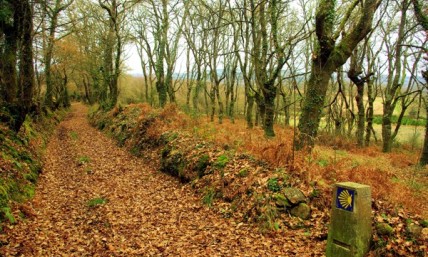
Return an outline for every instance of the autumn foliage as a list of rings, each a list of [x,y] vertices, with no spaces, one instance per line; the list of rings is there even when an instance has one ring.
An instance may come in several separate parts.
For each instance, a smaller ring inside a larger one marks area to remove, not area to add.
[[[427,192],[426,169],[415,168],[416,160],[414,153],[404,151],[391,154],[382,154],[377,146],[359,149],[348,139],[320,137],[319,144],[311,154],[306,152],[293,150],[294,132],[292,128],[276,127],[277,137],[273,139],[266,139],[261,128],[247,129],[243,121],[237,120],[233,123],[227,120],[220,124],[210,122],[203,117],[192,118],[183,113],[175,105],[169,105],[162,109],[153,109],[144,103],[115,109],[109,113],[93,112],[91,118],[94,124],[107,131],[135,154],[147,159],[158,166],[160,170],[175,176],[196,190],[203,202],[211,206],[225,217],[233,217],[260,224],[261,231],[273,231],[277,229],[294,229],[305,225],[318,232],[312,234],[315,241],[326,237],[331,197],[331,185],[338,181],[351,181],[370,185],[372,189],[374,211],[377,216],[395,217],[400,213],[404,220],[420,220],[428,214],[424,196]],[[267,186],[270,180],[275,180],[279,186],[287,187],[291,186],[299,188],[309,200],[312,211],[310,222],[303,223],[285,213],[279,213],[275,207],[274,195]],[[398,245],[392,238],[382,238],[392,248],[382,252],[391,254]],[[404,247],[404,252],[414,250],[414,246],[420,251],[418,244],[425,241],[416,241],[415,245]],[[399,230],[400,239],[406,230]]]

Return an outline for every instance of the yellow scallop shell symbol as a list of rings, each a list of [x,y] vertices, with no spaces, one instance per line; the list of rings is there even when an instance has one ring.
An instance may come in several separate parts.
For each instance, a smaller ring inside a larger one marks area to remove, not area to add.
[[[340,194],[338,198],[339,198],[339,201],[342,207],[346,209],[352,206],[352,196],[349,192],[348,190],[343,190]]]

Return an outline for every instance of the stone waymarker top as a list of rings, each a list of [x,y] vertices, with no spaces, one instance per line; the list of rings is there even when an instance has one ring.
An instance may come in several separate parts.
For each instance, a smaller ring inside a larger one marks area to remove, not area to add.
[[[371,190],[369,186],[351,182],[335,183],[333,194],[331,222],[328,237],[327,248],[326,257],[362,257],[368,252],[371,236]]]

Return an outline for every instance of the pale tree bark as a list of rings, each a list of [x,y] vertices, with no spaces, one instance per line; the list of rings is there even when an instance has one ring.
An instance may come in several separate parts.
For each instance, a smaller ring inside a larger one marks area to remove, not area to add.
[[[422,4],[423,3],[418,0],[412,0],[416,17],[418,22],[422,27],[425,31],[425,35],[428,40],[428,7],[425,6],[425,10]],[[424,165],[428,164],[428,118],[427,120],[425,130],[425,135],[422,153],[420,159],[419,163],[420,165]],[[422,75],[425,80],[425,89],[428,89],[428,68],[426,68],[423,72],[422,70]],[[428,115],[428,97],[426,103],[425,101],[426,112]],[[426,55],[425,57],[428,61],[428,51],[426,48],[425,50]]]
[[[365,115],[364,96],[364,87],[366,83],[370,83],[370,77],[375,74],[371,72],[363,74],[363,62],[365,58],[365,55],[368,50],[369,42],[367,37],[364,43],[361,47],[355,49],[351,57],[350,67],[348,73],[347,72],[348,77],[357,88],[357,94],[355,97],[356,102],[358,111],[357,128],[356,132],[357,144],[360,148],[364,146],[364,141],[365,123],[366,119]]]
[[[380,76],[376,76],[380,72],[376,68],[377,63],[376,62],[378,56],[382,48],[379,48],[377,52],[373,52],[372,49],[367,49],[367,61],[368,65],[367,69],[367,73],[374,73],[376,78],[369,79],[367,82],[367,104],[366,117],[365,142],[365,146],[370,146],[371,136],[375,137],[373,125],[374,113],[374,103],[377,96],[378,81]]]
[[[275,137],[274,127],[273,129],[275,113],[275,101],[278,91],[278,87],[276,82],[286,62],[289,58],[294,48],[306,35],[302,35],[303,29],[294,28],[286,34],[280,35],[279,22],[279,16],[282,9],[282,2],[276,0],[268,1],[258,1],[250,0],[250,6],[251,14],[250,25],[252,38],[251,38],[253,46],[252,51],[252,61],[254,65],[256,82],[261,94],[255,96],[258,103],[260,116],[264,131],[266,137]]]
[[[207,64],[205,60],[206,50],[206,39],[208,35],[209,31],[205,23],[207,23],[206,19],[204,19],[205,15],[200,7],[194,6],[194,8],[186,8],[186,12],[188,12],[189,19],[186,20],[185,26],[183,32],[186,42],[191,53],[193,57],[194,64],[192,69],[192,79],[195,85],[189,88],[188,87],[189,107],[190,109],[190,97],[192,101],[193,110],[198,113],[199,109],[199,102],[200,94],[205,87],[205,80],[204,75],[207,69]],[[191,95],[192,90],[193,90],[193,94]],[[189,57],[190,60],[190,54]]]
[[[425,134],[423,147],[419,163],[421,165],[427,165],[428,163],[428,118],[425,125]],[[426,70],[422,72],[422,73],[425,80],[425,87],[428,88],[427,86],[428,82],[428,70]],[[428,112],[428,96],[427,99],[425,102],[425,110],[427,114]]]
[[[407,12],[410,2],[407,0],[403,0],[400,5],[400,9],[401,17],[399,23],[397,38],[394,45],[389,42],[388,38],[384,38],[386,47],[389,53],[395,53],[388,58],[388,81],[384,92],[382,124],[382,138],[383,146],[382,148],[383,152],[391,152],[393,140],[392,135],[392,116],[395,109],[396,99],[402,86],[403,75],[402,60],[405,38],[405,32],[407,20]],[[389,33],[390,28],[388,27],[385,33]]]
[[[173,78],[174,71],[178,56],[179,47],[179,42],[183,34],[184,25],[185,25],[188,13],[187,9],[190,7],[186,6],[190,3],[187,1],[183,3],[185,4],[184,10],[182,16],[179,15],[179,10],[172,10],[176,14],[174,16],[176,20],[176,24],[177,28],[176,27],[174,33],[168,31],[168,39],[166,42],[166,53],[165,57],[166,69],[166,76],[165,80],[170,103],[176,103],[176,98],[175,94],[178,89],[174,88]],[[172,9],[180,9],[174,7]],[[173,16],[170,14],[168,14],[168,16]]]
[[[235,53],[238,59],[240,71],[243,78],[245,94],[245,117],[247,125],[247,128],[254,128],[254,120],[253,113],[255,98],[256,91],[254,91],[252,74],[254,73],[254,66],[252,62],[250,62],[250,44],[251,40],[250,25],[250,17],[246,11],[248,6],[245,0],[242,7],[238,15],[235,19],[239,20],[243,20],[245,22],[235,23],[233,26],[234,34],[239,36],[239,44],[243,47],[242,51],[236,51]],[[238,42],[234,44],[238,45]]]
[[[135,4],[135,1],[129,0],[98,0],[99,5],[107,14],[108,20],[107,25],[107,29],[105,37],[104,62],[103,70],[104,78],[104,89],[109,89],[106,93],[105,106],[107,109],[112,108],[116,105],[119,94],[118,83],[122,70],[123,49],[125,37],[125,33],[124,29],[125,23],[125,16],[129,8]]]
[[[183,34],[184,27],[186,23],[188,12],[188,6],[189,2],[173,1],[167,0],[157,1],[152,0],[139,3],[138,7],[139,12],[133,20],[133,24],[136,34],[135,39],[138,48],[146,53],[148,60],[148,66],[151,66],[155,74],[156,80],[155,85],[159,104],[162,108],[169,101],[173,103],[176,102],[175,94],[178,89],[173,86],[178,84],[173,82],[174,71],[179,53],[179,42]]]
[[[60,14],[68,8],[72,4],[74,0],[65,1],[61,0],[55,0],[54,4],[52,7],[48,1],[44,1],[43,6],[47,15],[49,19],[48,30],[48,34],[44,35],[46,44],[45,43],[46,49],[43,49],[44,55],[43,59],[45,67],[44,71],[45,73],[46,90],[44,102],[44,105],[49,108],[55,108],[57,103],[54,103],[53,95],[54,91],[54,84],[52,76],[52,61],[54,49],[55,44],[57,40],[57,35],[56,35],[59,24]]]

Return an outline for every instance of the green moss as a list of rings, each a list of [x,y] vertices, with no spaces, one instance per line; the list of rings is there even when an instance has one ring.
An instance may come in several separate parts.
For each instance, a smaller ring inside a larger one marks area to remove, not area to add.
[[[215,197],[216,192],[214,188],[210,187],[209,187],[205,189],[205,191],[204,195],[202,199],[203,203],[208,206],[211,207],[213,203],[213,201]]]
[[[30,182],[35,184],[37,181],[38,177],[38,173],[30,172],[31,173],[24,174],[23,177]]]
[[[318,164],[320,167],[324,167],[328,166],[329,162],[327,161],[329,160],[321,159],[318,161]]]
[[[77,161],[79,165],[84,165],[82,164],[88,163],[90,162],[90,158],[87,156],[83,156],[79,157]]]
[[[35,184],[37,181],[38,175],[41,169],[41,156],[49,136],[59,121],[67,112],[62,111],[56,113],[48,112],[47,117],[37,117],[37,124],[29,115],[25,120],[19,133],[15,133],[5,128],[0,128],[0,136],[1,140],[0,149],[0,158],[11,167],[10,172],[0,174],[0,222],[9,220],[12,223],[16,221],[12,214],[11,204],[14,202],[23,202],[33,197],[35,193]],[[31,141],[36,139],[42,144],[34,144],[38,147],[29,147]]]
[[[281,190],[281,186],[279,185],[278,178],[269,178],[267,182],[267,187],[270,191],[275,192],[279,192]]]
[[[35,187],[32,185],[25,185],[22,190],[23,199],[22,197],[21,201],[25,201],[26,199],[30,199],[34,197],[35,193]]]
[[[208,167],[210,163],[209,160],[209,156],[207,154],[203,154],[203,155],[199,157],[197,161],[195,167],[196,172],[197,170],[198,176],[199,178],[205,175],[205,171],[207,167]]]
[[[249,173],[248,168],[244,168],[242,169],[238,172],[238,176],[241,177],[247,177]]]
[[[386,223],[378,223],[377,225],[376,223],[376,228],[377,232],[381,235],[392,235],[394,231],[394,230],[391,226]]]
[[[107,199],[106,199],[102,197],[98,197],[100,198],[95,198],[90,200],[87,202],[87,206],[91,208],[101,205],[102,205],[107,203]]]
[[[179,134],[176,132],[167,132],[163,133],[160,137],[160,140],[165,144],[166,144],[173,141],[174,140],[178,138]]]
[[[72,130],[69,134],[71,139],[72,138],[74,140],[78,140],[78,136],[77,132],[73,131]]]
[[[219,169],[223,169],[227,164],[229,161],[229,159],[227,155],[220,155],[214,163],[214,167]]]
[[[13,224],[14,222],[15,224],[16,220],[12,213],[10,208],[8,207],[4,207],[0,208],[0,220],[5,220],[5,219],[9,220],[9,222]]]
[[[283,194],[279,193],[275,193],[274,195],[273,193],[272,199],[275,201],[276,205],[282,209],[287,209],[285,208],[291,207],[291,203],[288,200]]]

